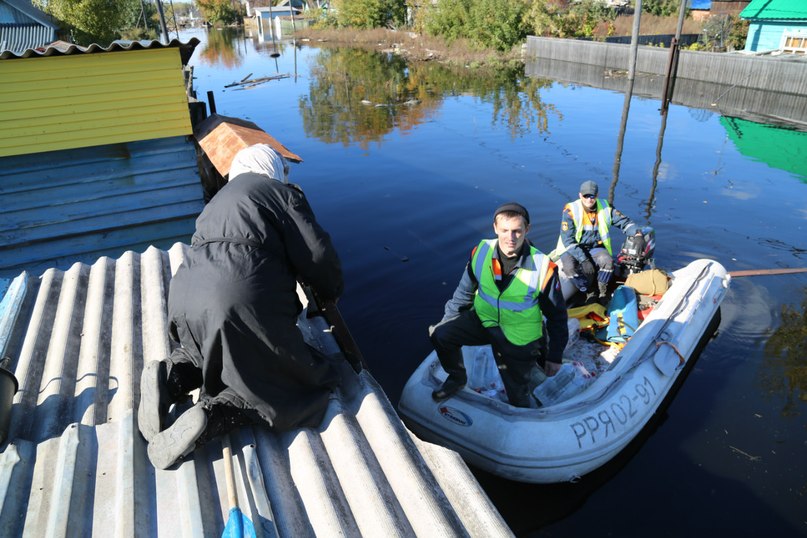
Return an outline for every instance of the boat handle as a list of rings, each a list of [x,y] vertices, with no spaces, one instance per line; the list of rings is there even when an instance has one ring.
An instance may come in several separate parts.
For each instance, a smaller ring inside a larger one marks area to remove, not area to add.
[[[656,341],[656,347],[659,348],[663,345],[669,345],[677,355],[679,359],[679,367],[683,365],[687,361],[684,357],[676,346],[676,345],[668,341]]]

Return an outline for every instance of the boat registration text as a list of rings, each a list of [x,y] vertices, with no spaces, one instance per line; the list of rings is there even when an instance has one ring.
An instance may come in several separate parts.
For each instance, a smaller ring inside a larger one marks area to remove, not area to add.
[[[645,376],[641,382],[634,384],[632,392],[629,387],[613,401],[599,410],[592,413],[571,424],[570,427],[576,439],[579,448],[596,445],[598,441],[604,440],[610,435],[615,434],[655,400],[657,392],[650,380]]]

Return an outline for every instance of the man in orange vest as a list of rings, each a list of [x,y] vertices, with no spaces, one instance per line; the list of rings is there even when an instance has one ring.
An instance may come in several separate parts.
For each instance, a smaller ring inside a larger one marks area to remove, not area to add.
[[[565,275],[571,278],[580,291],[585,292],[587,302],[598,300],[602,302],[607,301],[607,288],[613,274],[614,264],[610,233],[611,226],[616,226],[629,236],[634,234],[642,237],[642,230],[627,217],[608,204],[607,200],[598,198],[598,185],[593,181],[589,180],[582,183],[579,190],[579,198],[566,204],[563,210],[560,234],[557,247],[552,256],[554,260],[560,255],[560,265]],[[597,290],[593,290],[596,279]]]

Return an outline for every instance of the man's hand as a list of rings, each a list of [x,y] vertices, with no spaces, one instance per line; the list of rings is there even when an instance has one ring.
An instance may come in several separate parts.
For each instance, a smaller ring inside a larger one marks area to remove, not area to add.
[[[561,364],[549,361],[545,362],[544,370],[545,374],[549,377],[553,376],[561,369]]]

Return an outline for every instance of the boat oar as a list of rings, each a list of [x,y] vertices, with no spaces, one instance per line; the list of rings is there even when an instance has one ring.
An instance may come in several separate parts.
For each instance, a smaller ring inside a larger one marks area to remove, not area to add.
[[[734,278],[740,277],[773,275],[794,274],[807,272],[807,267],[801,268],[778,268],[770,269],[748,270],[730,271],[729,275]]]
[[[228,503],[230,507],[228,520],[222,533],[222,538],[245,538],[243,537],[255,538],[256,534],[254,526],[250,519],[243,514],[239,508],[234,476],[231,447],[230,446],[229,436],[225,435],[222,439],[222,449],[225,468],[225,476],[228,498]]]
[[[321,314],[331,327],[331,332],[338,345],[346,359],[357,373],[367,368],[365,360],[358,346],[352,336],[335,302],[321,300],[310,286],[300,284],[304,291],[309,302],[308,316],[310,317],[314,315]]]

